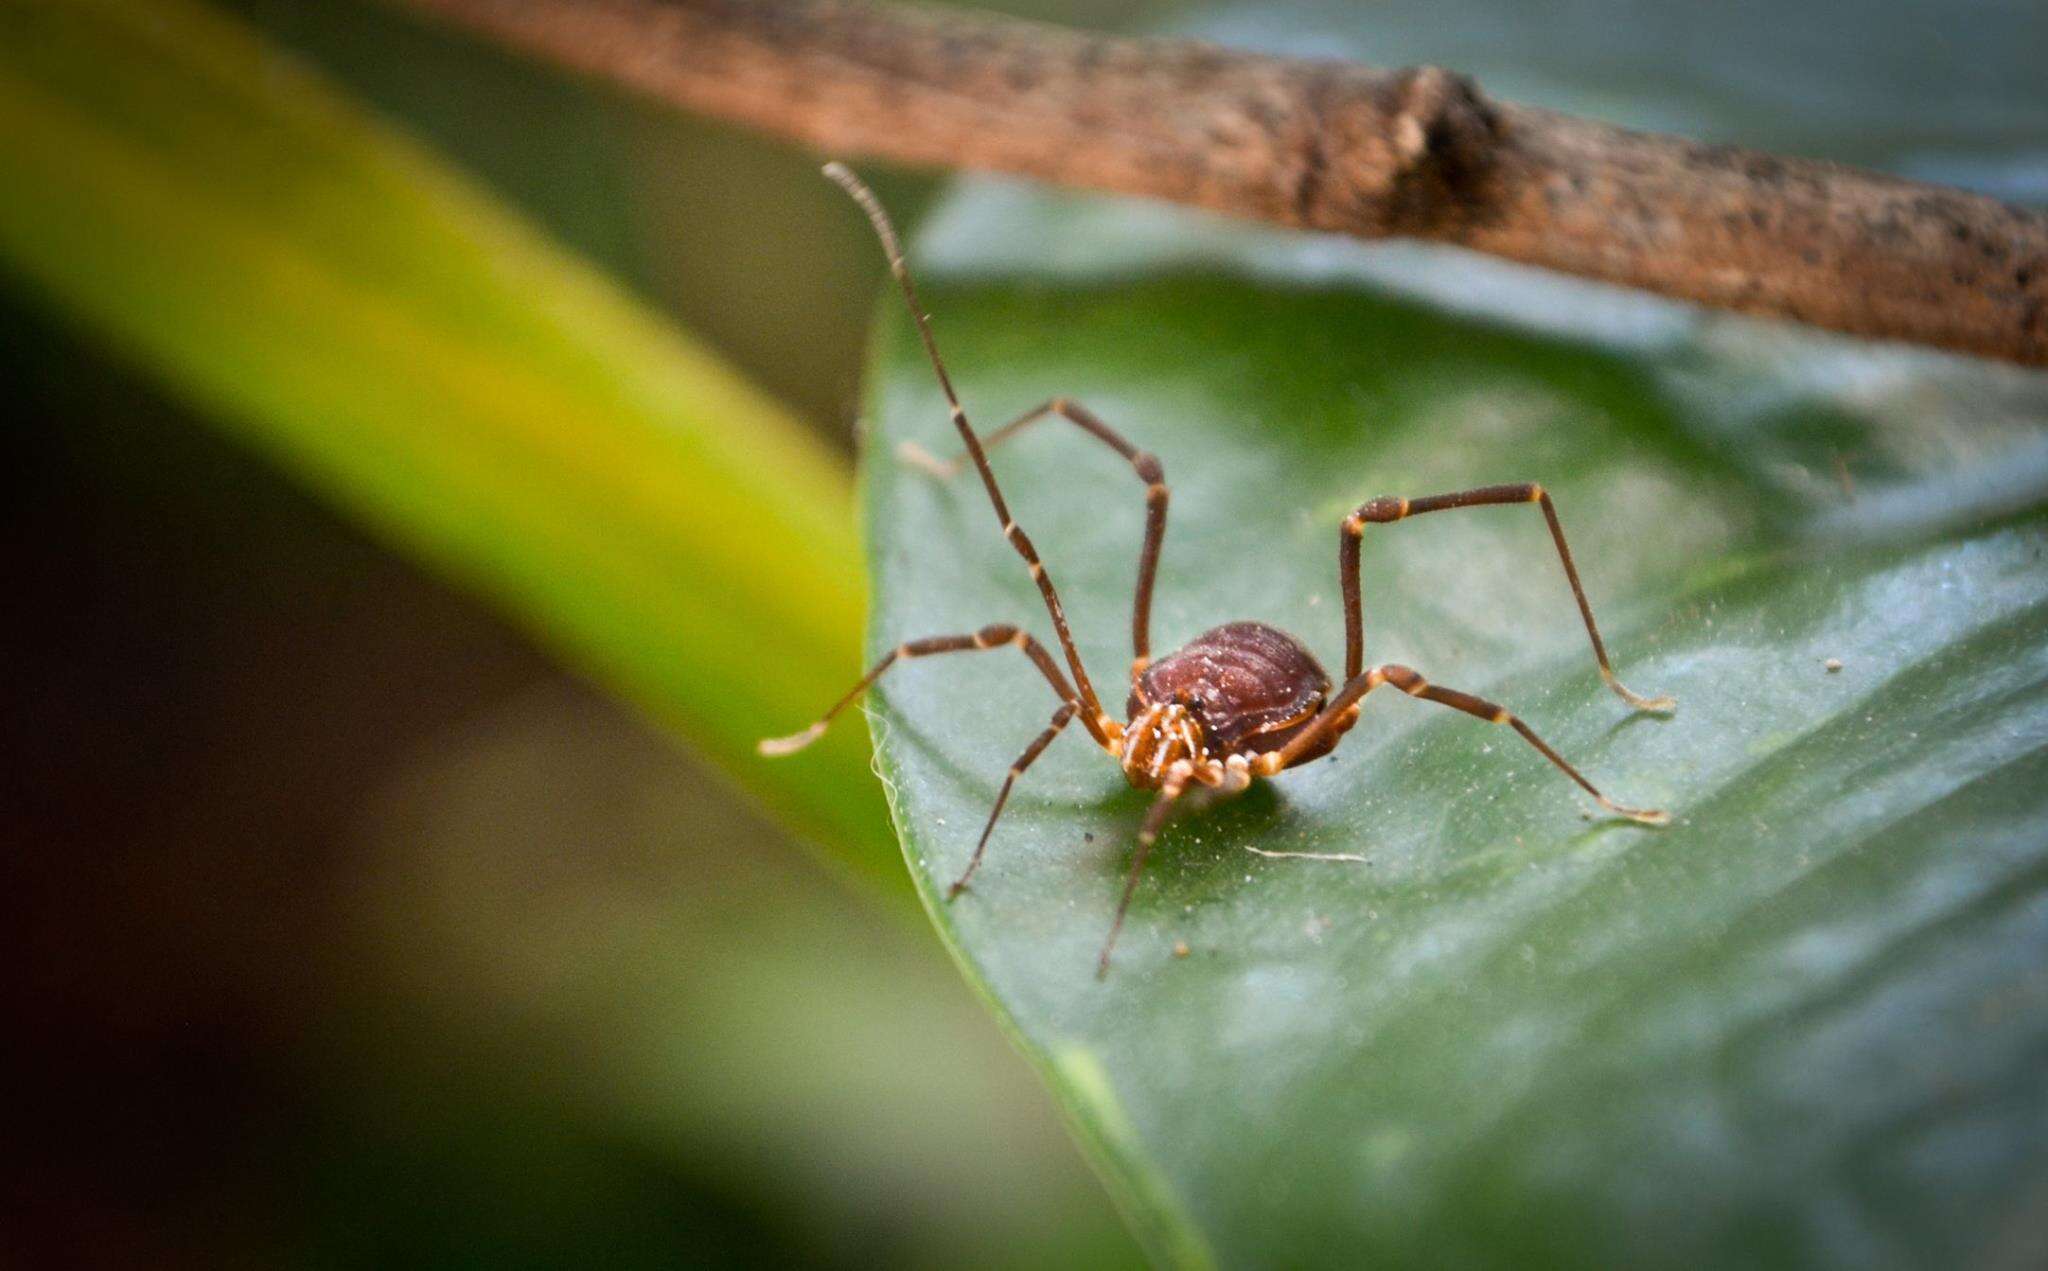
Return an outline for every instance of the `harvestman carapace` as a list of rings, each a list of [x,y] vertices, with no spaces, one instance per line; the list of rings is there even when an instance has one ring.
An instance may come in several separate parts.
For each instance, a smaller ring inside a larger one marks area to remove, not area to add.
[[[1360,593],[1360,546],[1365,527],[1447,509],[1533,503],[1542,511],[1606,684],[1634,709],[1671,710],[1670,698],[1644,698],[1626,689],[1613,672],[1550,497],[1538,483],[1499,485],[1419,498],[1383,497],[1366,501],[1341,522],[1338,555],[1346,629],[1345,679],[1332,696],[1332,681],[1302,644],[1277,628],[1254,622],[1232,622],[1204,633],[1180,650],[1153,661],[1149,652],[1149,613],[1170,498],[1161,464],[1076,402],[1056,397],[980,439],[967,419],[941,359],[890,220],[870,190],[848,168],[834,162],[824,171],[862,207],[882,242],[958,431],[1003,531],[1041,591],[1072,682],[1037,640],[1017,626],[998,622],[971,633],[908,640],[886,655],[811,727],[796,735],[760,742],[762,755],[788,755],[806,746],[899,659],[1011,647],[1024,653],[1049,683],[1060,702],[1047,727],[1025,748],[1004,778],[974,852],[947,899],[962,892],[981,862],[993,829],[1017,778],[1077,716],[1094,741],[1117,760],[1132,786],[1159,791],[1141,826],[1120,903],[1099,957],[1097,976],[1104,974],[1149,851],[1174,803],[1192,785],[1228,793],[1330,753],[1358,718],[1360,699],[1381,684],[1512,729],[1608,811],[1648,824],[1664,824],[1665,813],[1626,807],[1609,799],[1517,717],[1501,706],[1430,682],[1409,667],[1387,664],[1365,668]],[[1133,608],[1131,684],[1123,723],[1107,714],[1079,657],[1055,585],[997,486],[985,450],[1044,417],[1064,418],[1122,455],[1145,486],[1146,518]],[[944,478],[959,469],[907,446],[904,457]]]

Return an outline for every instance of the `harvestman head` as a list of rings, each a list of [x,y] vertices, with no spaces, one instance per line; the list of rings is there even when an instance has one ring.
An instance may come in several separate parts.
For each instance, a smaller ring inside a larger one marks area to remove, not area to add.
[[[1169,502],[1162,466],[1077,402],[1057,397],[1001,426],[983,442],[967,419],[941,359],[891,222],[870,190],[847,168],[835,162],[823,170],[859,204],[875,227],[950,409],[951,418],[1002,528],[1042,594],[1066,670],[1027,631],[1007,623],[990,624],[973,633],[911,639],[887,654],[812,726],[792,736],[760,742],[760,753],[778,757],[804,748],[897,661],[944,653],[1015,648],[1031,661],[1059,699],[1049,723],[1009,768],[968,864],[948,892],[949,901],[969,885],[1016,779],[1076,717],[1097,745],[1118,761],[1132,786],[1158,791],[1139,831],[1125,886],[1097,965],[1103,975],[1148,854],[1177,798],[1193,786],[1230,793],[1331,752],[1358,720],[1360,700],[1381,684],[1512,729],[1609,812],[1649,825],[1665,824],[1664,812],[1627,807],[1608,798],[1511,711],[1472,695],[1432,684],[1408,666],[1365,666],[1360,590],[1360,544],[1366,527],[1437,511],[1504,504],[1533,504],[1540,508],[1606,684],[1633,709],[1669,712],[1672,699],[1640,697],[1621,684],[1611,667],[1551,499],[1538,483],[1498,485],[1418,498],[1382,497],[1366,501],[1340,523],[1339,566],[1346,627],[1345,676],[1337,686],[1299,640],[1256,621],[1219,625],[1155,662],[1149,652],[1149,614]],[[1146,513],[1132,617],[1133,659],[1124,721],[1107,714],[1079,657],[1054,582],[1000,492],[986,450],[1048,416],[1062,418],[1120,454],[1144,487]],[[942,462],[907,444],[902,457],[944,478],[958,471],[962,459]]]

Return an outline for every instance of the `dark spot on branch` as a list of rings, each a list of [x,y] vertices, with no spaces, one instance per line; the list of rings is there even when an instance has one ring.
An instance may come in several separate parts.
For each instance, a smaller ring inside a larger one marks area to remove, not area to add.
[[[1029,92],[1043,82],[1043,74],[1036,58],[1027,54],[1013,54],[1004,61],[1002,68],[1004,81],[1011,91],[1020,94]]]
[[[1312,75],[1302,87],[1302,98],[1306,120],[1299,171],[1293,193],[1293,210],[1297,223],[1306,226],[1315,224],[1317,207],[1325,188],[1330,166],[1330,143],[1331,113],[1327,105],[1330,89],[1327,78]]]
[[[1769,187],[1781,184],[1786,176],[1786,165],[1780,160],[1773,156],[1750,154],[1744,161],[1743,170],[1750,179],[1761,185]]]
[[[1488,215],[1482,195],[1483,180],[1494,160],[1500,133],[1500,118],[1469,78],[1432,65],[1405,70],[1396,80],[1397,108],[1391,119],[1392,139],[1398,161],[1393,189],[1387,201],[1389,226],[1401,232],[1441,231],[1445,226],[1474,223]]]

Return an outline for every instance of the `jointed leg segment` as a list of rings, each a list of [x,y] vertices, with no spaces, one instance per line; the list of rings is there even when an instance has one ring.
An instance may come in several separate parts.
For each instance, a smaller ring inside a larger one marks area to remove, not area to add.
[[[1011,624],[989,624],[973,634],[938,636],[906,642],[882,657],[844,696],[832,705],[811,727],[787,737],[764,739],[756,747],[763,756],[778,757],[799,751],[822,735],[833,718],[862,695],[899,659],[911,659],[950,652],[980,651],[1011,647],[1018,648],[1031,660],[1064,703],[1078,704],[1075,692],[1043,646],[1028,633]]]
[[[1009,768],[970,860],[960,877],[948,888],[947,899],[953,899],[965,888],[981,862],[989,839],[1015,782],[1047,747],[1072,719],[1078,708],[1078,703],[1070,700],[1062,704],[1052,717],[1048,727],[1041,732]]]
[[[1081,404],[1060,396],[1045,402],[990,433],[982,442],[986,452],[1041,419],[1054,415],[1065,419],[1110,447],[1130,463],[1137,477],[1146,483],[1146,525],[1140,556],[1132,619],[1135,675],[1149,664],[1149,615],[1170,497],[1158,457],[1136,447]],[[906,441],[898,448],[900,458],[945,480],[958,473],[965,455],[940,462],[913,441]]]
[[[1109,731],[1116,724],[1103,711],[1098,696],[1081,661],[1055,587],[1030,540],[1010,513],[989,464],[981,441],[970,424],[940,356],[893,227],[874,195],[850,170],[837,162],[826,165],[824,173],[846,191],[864,211],[881,241],[892,272],[902,292],[938,382],[949,405],[950,416],[981,479],[1007,540],[1023,559],[1043,598],[1066,661],[1072,672],[1085,726],[1099,744],[1109,745]]]
[[[1101,950],[1098,961],[1097,979],[1103,978],[1109,969],[1111,953],[1125,919],[1128,908],[1152,845],[1163,827],[1175,801],[1180,797],[1191,774],[1190,767],[1183,761],[1170,769],[1158,795],[1151,806],[1141,827],[1126,883],[1113,922]]]
[[[1280,750],[1261,757],[1256,767],[1260,775],[1273,775],[1309,752],[1333,729],[1349,727],[1359,700],[1381,684],[1390,684],[1409,695],[1446,706],[1491,723],[1509,725],[1547,759],[1608,811],[1649,825],[1667,824],[1669,817],[1661,811],[1632,808],[1611,800],[1537,735],[1526,723],[1503,707],[1470,694],[1433,685],[1412,668],[1388,663],[1353,676],[1310,725]]]
[[[1535,503],[1540,506],[1587,631],[1603,681],[1628,704],[1641,711],[1669,711],[1675,704],[1668,696],[1645,698],[1624,687],[1613,671],[1550,496],[1538,483],[1490,486],[1416,499],[1385,497],[1369,500],[1343,521],[1340,537],[1340,577],[1346,621],[1346,677],[1357,677],[1363,669],[1364,653],[1360,585],[1360,545],[1366,524],[1384,524],[1435,511],[1491,505]]]

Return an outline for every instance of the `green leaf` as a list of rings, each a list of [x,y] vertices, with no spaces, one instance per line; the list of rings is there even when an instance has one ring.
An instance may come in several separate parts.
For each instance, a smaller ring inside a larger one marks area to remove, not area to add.
[[[667,722],[855,872],[894,888],[900,877],[858,736],[837,737],[799,768],[758,763],[753,739],[814,709],[856,659],[860,577],[847,481],[838,464],[798,424],[717,361],[417,147],[368,117],[291,59],[210,10],[180,0],[0,0],[0,262],[232,430],[396,543],[502,603],[570,661]]]
[[[1342,671],[1336,527],[1361,499],[1538,479],[1552,490],[1623,680],[1679,699],[1671,718],[1634,715],[1603,688],[1536,509],[1449,511],[1368,531],[1363,555],[1368,655],[1505,703],[1614,796],[1674,813],[1661,832],[1605,817],[1512,732],[1385,690],[1335,756],[1178,819],[1153,852],[1106,982],[1093,975],[1147,800],[1075,726],[1019,783],[971,890],[947,903],[1005,770],[1055,706],[1043,681],[1010,652],[916,661],[885,679],[871,717],[905,850],[939,931],[1053,1086],[1155,1256],[1179,1264],[1607,1265],[1997,1263],[2040,1249],[2048,1125],[2048,391],[2043,376],[1726,318],[1441,251],[1282,239],[1167,212],[970,188],[927,236],[923,296],[969,410],[985,430],[1055,394],[1070,394],[1163,459],[1174,496],[1153,634],[1161,652],[1226,619],[1280,624]],[[866,495],[876,599],[870,645],[1020,621],[1051,642],[1044,609],[971,474],[943,483],[889,458],[902,441],[951,451],[943,402],[899,305],[889,310],[874,369]],[[1142,490],[1116,455],[1056,420],[993,452],[1012,509],[1049,566],[1106,702],[1121,712]],[[1258,857],[1250,850],[1364,854],[1366,864]]]

